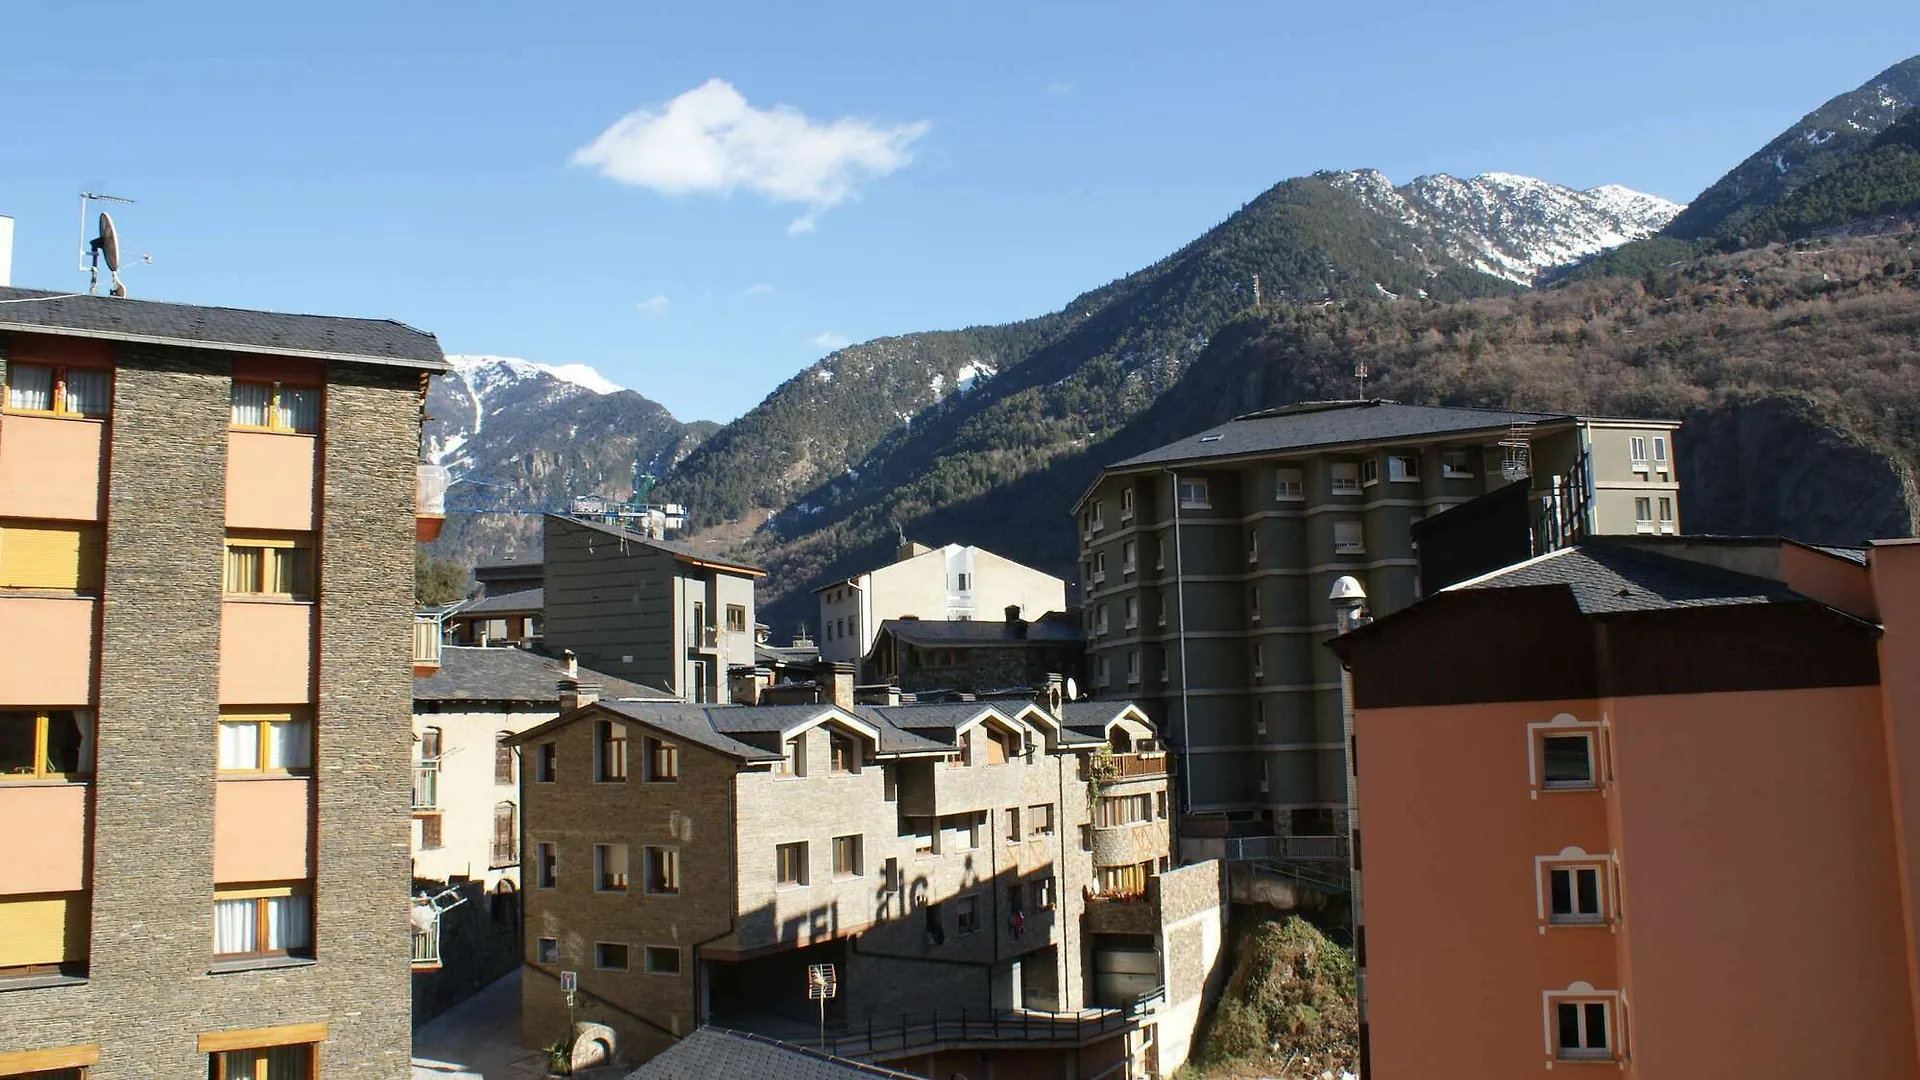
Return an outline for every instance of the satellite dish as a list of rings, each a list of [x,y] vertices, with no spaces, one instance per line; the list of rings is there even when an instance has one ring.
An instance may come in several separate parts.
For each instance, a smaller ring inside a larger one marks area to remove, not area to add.
[[[1068,677],[1065,682],[1065,691],[1067,700],[1071,701],[1080,699],[1076,682],[1072,677]]]
[[[102,212],[99,216],[99,235],[90,242],[92,282],[90,293],[97,287],[97,271],[100,263],[104,258],[110,273],[111,295],[124,298],[127,294],[124,285],[117,276],[120,261],[117,234],[109,214]]]

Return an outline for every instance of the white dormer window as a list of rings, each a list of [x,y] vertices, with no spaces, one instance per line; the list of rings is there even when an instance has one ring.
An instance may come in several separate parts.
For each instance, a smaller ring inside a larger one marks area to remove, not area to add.
[[[1281,468],[1276,471],[1274,497],[1277,502],[1304,501],[1304,480],[1303,471],[1298,468]]]
[[[1336,495],[1355,495],[1360,493],[1362,487],[1360,463],[1355,462],[1334,462],[1330,468],[1330,491]]]

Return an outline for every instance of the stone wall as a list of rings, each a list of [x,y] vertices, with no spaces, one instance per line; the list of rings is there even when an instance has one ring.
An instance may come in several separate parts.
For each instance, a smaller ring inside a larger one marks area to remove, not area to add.
[[[1158,1062],[1162,1075],[1169,1075],[1188,1059],[1205,1009],[1223,987],[1230,968],[1222,955],[1229,911],[1223,863],[1211,860],[1168,871],[1153,879],[1152,895],[1162,917],[1159,944],[1166,984],[1166,1001],[1157,1019]]]

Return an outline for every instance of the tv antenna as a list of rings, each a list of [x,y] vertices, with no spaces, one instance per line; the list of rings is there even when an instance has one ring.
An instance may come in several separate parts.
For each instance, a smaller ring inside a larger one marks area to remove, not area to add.
[[[123,298],[127,295],[125,287],[118,277],[120,258],[117,234],[110,217],[105,211],[99,214],[97,236],[90,241],[86,238],[87,215],[90,202],[97,201],[133,204],[135,199],[83,191],[80,195],[79,226],[79,263],[76,268],[90,273],[89,295],[97,295],[99,266],[102,260],[106,262],[110,276],[110,295]]]

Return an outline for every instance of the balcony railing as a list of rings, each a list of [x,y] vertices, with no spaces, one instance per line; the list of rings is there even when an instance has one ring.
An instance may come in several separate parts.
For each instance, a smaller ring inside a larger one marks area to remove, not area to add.
[[[436,613],[420,612],[415,615],[413,630],[413,646],[412,663],[419,666],[440,666],[443,631],[441,617]]]
[[[413,927],[411,934],[411,963],[414,968],[437,968],[441,966],[440,940],[440,920],[436,915],[427,928]]]
[[[821,1049],[836,1056],[867,1060],[896,1057],[922,1049],[945,1045],[981,1046],[1035,1044],[1061,1046],[1083,1046],[1146,1022],[1166,1000],[1163,986],[1142,995],[1123,1008],[1099,1008],[1070,1013],[1054,1013],[1031,1010],[953,1010],[826,1024]],[[817,1037],[807,1030],[804,1041],[814,1044]]]
[[[695,626],[693,630],[696,648],[704,650],[714,650],[720,648],[721,632],[717,626]]]
[[[491,844],[491,866],[495,868],[512,866],[518,864],[517,847],[513,840],[504,841],[497,839]]]
[[[428,810],[437,809],[438,803],[439,761],[436,759],[429,762],[422,762],[415,765],[413,772],[412,797],[412,809],[417,810]]]
[[[1086,781],[1094,779],[1096,772],[1103,768],[1097,761],[1111,763],[1103,779],[1109,783],[1131,779],[1165,775],[1167,771],[1167,756],[1164,751],[1109,753],[1100,757],[1083,759],[1081,767],[1081,780]]]
[[[1227,856],[1230,860],[1281,859],[1308,861],[1346,861],[1349,856],[1349,837],[1336,835],[1332,836],[1244,837],[1227,839]]]

